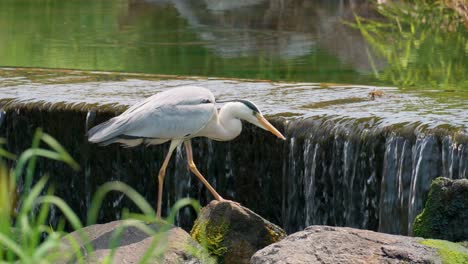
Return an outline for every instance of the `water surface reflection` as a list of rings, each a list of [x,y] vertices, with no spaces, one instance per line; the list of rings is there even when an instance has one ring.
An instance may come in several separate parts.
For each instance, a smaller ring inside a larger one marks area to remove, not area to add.
[[[178,0],[168,1],[121,0],[110,3],[106,1],[1,1],[0,6],[0,66],[13,66],[63,68],[170,74],[212,76],[297,81],[355,83],[378,83],[370,74],[371,70],[366,53],[367,46],[359,31],[348,27],[341,22],[346,19],[352,19],[353,10],[367,16],[373,15],[368,1],[307,1],[303,0],[243,1],[212,1]]]

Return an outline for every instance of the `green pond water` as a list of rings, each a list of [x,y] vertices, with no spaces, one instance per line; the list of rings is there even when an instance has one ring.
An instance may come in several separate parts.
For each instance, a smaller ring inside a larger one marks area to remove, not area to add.
[[[360,51],[365,45],[361,38],[357,43],[340,44],[342,37],[360,39],[358,30],[349,30],[340,21],[343,17],[337,4],[309,3],[302,1],[290,1],[287,7],[280,7],[278,1],[241,1],[235,4],[228,1],[131,1],[124,0],[112,1],[52,1],[32,0],[10,1],[0,1],[0,66],[17,66],[119,71],[168,74],[231,77],[299,81],[311,81],[365,83],[374,81],[368,70],[365,54]],[[330,28],[325,28],[334,25],[346,33],[346,37]],[[354,51],[343,53],[342,47],[347,46]]]
[[[363,37],[360,30],[346,25],[344,21],[355,22],[353,12],[371,18],[379,17],[370,1],[353,1],[352,5],[344,1],[315,1],[293,0],[284,1],[246,0],[233,1],[227,0],[214,1],[210,0],[76,0],[72,1],[50,0],[2,0],[0,4],[0,66],[80,69],[165,74],[228,77],[305,82],[330,82],[375,85],[400,85],[390,73],[396,71],[384,54],[379,54],[377,44]],[[457,75],[454,89],[463,88],[467,83],[465,79],[468,48],[454,48],[458,40],[450,39],[450,43],[440,50],[424,46],[422,51],[416,50],[411,56],[431,56],[435,53],[449,53],[454,62],[444,61],[446,67],[450,63],[451,74]],[[419,83],[419,88],[440,88],[438,83]],[[407,67],[421,69],[420,60],[411,64],[411,58]],[[426,71],[411,73],[427,76]],[[452,34],[462,34],[462,42],[466,32],[456,32]],[[433,68],[429,60],[422,63]],[[378,33],[383,37],[387,30]],[[412,80],[418,78],[403,76]],[[435,80],[443,83],[447,80]]]

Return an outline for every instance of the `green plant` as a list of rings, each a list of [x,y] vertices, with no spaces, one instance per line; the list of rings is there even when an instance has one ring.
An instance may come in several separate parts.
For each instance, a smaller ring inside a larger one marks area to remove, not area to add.
[[[0,141],[0,262],[41,263],[51,263],[72,261],[82,263],[86,261],[85,254],[89,257],[93,257],[93,249],[87,236],[80,231],[83,226],[78,217],[68,205],[60,198],[52,194],[52,188],[46,188],[47,177],[41,178],[32,186],[34,172],[37,158],[42,157],[63,162],[78,170],[78,165],[59,143],[49,135],[38,130],[35,134],[31,148],[23,152],[18,158],[1,147],[4,141]],[[112,263],[115,250],[119,243],[120,237],[125,228],[132,226],[137,228],[149,235],[155,237],[139,263],[145,263],[161,256],[165,252],[166,231],[171,228],[178,210],[185,206],[191,206],[198,212],[200,207],[197,201],[190,199],[181,199],[175,204],[166,220],[161,222],[161,228],[157,231],[149,228],[147,224],[156,221],[155,212],[144,198],[129,186],[120,182],[109,182],[99,188],[93,199],[88,215],[87,225],[95,224],[102,201],[109,192],[116,191],[123,193],[138,206],[142,213],[131,213],[125,210],[122,215],[123,223],[113,234],[110,242],[111,254],[104,259],[103,263]],[[47,225],[47,220],[51,206],[57,207],[64,216],[55,229]],[[186,248],[192,254],[208,262],[213,261],[194,248]],[[69,224],[73,230],[78,230],[78,237],[66,236],[65,223]],[[20,195],[16,193],[17,182],[24,175],[23,191]],[[17,162],[15,167],[8,170],[5,162],[1,157]],[[41,143],[45,143],[50,149],[40,147]]]
[[[381,71],[374,68],[374,74],[379,79],[404,88],[412,87],[422,89],[468,89],[468,82],[465,77],[468,73],[468,35],[461,15],[445,5],[442,1],[435,1],[417,0],[415,1],[401,1],[393,2],[383,5],[379,5],[376,9],[382,15],[382,19],[368,19],[355,15],[355,23],[347,23],[358,29],[377,55],[383,57],[389,65]],[[372,66],[374,60],[369,51],[368,53]]]
[[[43,177],[31,189],[32,179],[37,157],[43,157],[64,162],[73,168],[78,169],[78,165],[56,140],[38,129],[33,139],[32,147],[24,152],[17,158],[12,154],[3,149],[0,153],[4,158],[15,160],[17,165],[11,170],[6,169],[5,161],[0,160],[0,179],[1,183],[0,194],[0,236],[0,260],[12,261],[17,260],[23,263],[43,263],[51,249],[59,247],[63,227],[56,231],[46,224],[47,217],[51,204],[60,209],[67,220],[74,229],[78,229],[82,227],[78,218],[61,198],[51,195],[51,189],[45,195],[41,195],[47,181],[47,177]],[[27,190],[22,194],[16,194],[16,184],[25,171],[23,190]],[[41,142],[45,143],[51,149],[39,148]],[[43,234],[47,234],[45,238],[41,239]]]

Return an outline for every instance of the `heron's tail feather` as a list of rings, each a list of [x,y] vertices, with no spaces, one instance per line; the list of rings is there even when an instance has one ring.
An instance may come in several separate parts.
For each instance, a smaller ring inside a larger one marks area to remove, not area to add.
[[[143,143],[144,141],[144,139],[126,139],[118,136],[104,141],[99,142],[95,142],[93,143],[97,143],[101,146],[106,146],[115,143],[120,143],[122,147],[128,148],[137,146]]]
[[[124,134],[125,130],[124,127],[125,123],[114,118],[107,121],[92,128],[88,132],[88,141],[93,143],[97,143],[102,146],[106,146],[115,143],[121,143],[125,147],[132,147],[140,145],[144,142],[144,138],[128,136]]]
[[[98,143],[104,145],[108,145],[114,142],[114,138],[123,132],[121,128],[122,126],[117,120],[113,118],[92,128],[88,131],[88,141],[92,142],[93,143]]]
[[[101,146],[106,146],[111,144],[117,142],[116,139],[117,138],[113,138],[111,139],[99,142],[94,142],[92,143],[97,143]]]

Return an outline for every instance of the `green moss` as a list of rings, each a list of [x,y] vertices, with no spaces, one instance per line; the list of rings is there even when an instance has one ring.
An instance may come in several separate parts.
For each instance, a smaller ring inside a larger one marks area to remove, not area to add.
[[[468,250],[459,244],[447,241],[441,240],[430,239],[426,239],[421,241],[420,243],[427,246],[437,249],[439,254],[441,256],[443,264],[468,263]]]
[[[424,237],[428,237],[427,236],[426,234],[430,233],[431,230],[429,226],[426,222],[427,222],[425,216],[425,209],[423,209],[423,210],[415,219],[414,223],[413,232],[414,236]]]
[[[286,233],[281,229],[278,229],[276,226],[272,225],[266,225],[266,228],[269,234],[270,239],[271,237],[271,242],[269,243],[275,243],[281,240],[286,237]]]
[[[216,259],[210,255],[208,251],[204,248],[197,247],[199,246],[194,243],[189,242],[185,244],[184,251],[195,257],[197,259],[202,263],[207,264],[214,264],[218,263]]]
[[[422,237],[448,240],[456,242],[465,240],[468,234],[465,227],[465,220],[468,216],[468,195],[466,195],[468,191],[468,181],[464,180],[452,180],[440,177],[433,180],[424,209],[415,219],[413,227],[413,235]]]
[[[195,223],[191,231],[191,236],[204,247],[208,250],[211,255],[216,257],[221,263],[224,255],[227,251],[227,247],[223,245],[225,235],[229,227],[225,222],[216,223],[212,223],[209,221],[205,221],[199,218]]]

